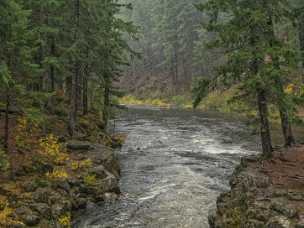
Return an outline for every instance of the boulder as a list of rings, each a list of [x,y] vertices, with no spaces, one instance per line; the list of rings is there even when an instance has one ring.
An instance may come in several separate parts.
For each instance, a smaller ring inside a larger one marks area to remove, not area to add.
[[[47,205],[49,204],[43,203],[36,203],[31,205],[31,209],[33,209],[33,210],[38,212],[41,216],[48,218],[51,214],[51,210],[49,206]]]
[[[276,216],[278,217],[271,218],[269,222],[267,223],[266,227],[269,228],[289,228],[290,226],[290,222],[286,217],[280,216]]]
[[[274,202],[271,205],[271,209],[287,217],[288,218],[293,218],[297,217],[297,211],[293,209],[286,207],[288,206],[282,203]]]
[[[67,149],[73,151],[87,151],[93,149],[93,147],[91,143],[90,142],[80,141],[73,140],[68,142],[67,143]]]
[[[34,226],[38,224],[39,224],[40,218],[37,213],[33,212],[30,208],[25,206],[21,206],[15,210],[15,214],[22,220],[22,222],[28,226]]]

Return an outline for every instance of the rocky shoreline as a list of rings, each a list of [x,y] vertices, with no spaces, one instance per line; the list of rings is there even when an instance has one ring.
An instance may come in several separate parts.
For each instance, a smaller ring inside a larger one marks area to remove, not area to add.
[[[283,149],[276,151],[274,157],[269,160],[264,160],[259,157],[251,157],[243,158],[239,167],[237,167],[230,180],[231,190],[220,195],[217,200],[217,207],[216,211],[211,212],[209,216],[209,224],[211,228],[304,228],[304,148],[304,146],[299,146],[292,149]]]
[[[120,192],[118,184],[120,173],[120,169],[118,160],[113,149],[107,147],[100,144],[92,144],[88,142],[74,141],[67,143],[66,147],[68,152],[74,161],[92,161],[90,165],[86,168],[78,168],[74,170],[74,174],[65,179],[59,179],[55,181],[50,181],[40,182],[33,178],[26,181],[17,180],[18,191],[14,191],[14,189],[10,189],[8,185],[4,185],[0,186],[0,191],[1,197],[5,197],[9,202],[14,211],[12,217],[16,223],[9,225],[9,227],[37,227],[41,228],[56,227],[71,227],[74,219],[76,218],[80,211],[85,209],[94,203],[116,199]]]

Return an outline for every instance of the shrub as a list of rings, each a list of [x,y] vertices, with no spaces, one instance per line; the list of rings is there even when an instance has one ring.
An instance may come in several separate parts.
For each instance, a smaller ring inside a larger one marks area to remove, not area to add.
[[[24,150],[28,151],[32,149],[33,145],[37,144],[36,143],[36,137],[39,135],[40,131],[39,127],[37,122],[31,121],[25,117],[22,117],[17,120],[16,135],[15,139],[16,141],[16,147],[20,150]]]
[[[8,170],[9,166],[9,162],[6,152],[2,149],[0,147],[0,169],[1,171],[5,171]]]
[[[66,214],[62,216],[59,218],[59,223],[61,226],[69,228],[72,227],[71,224],[71,216],[70,214]]]
[[[91,168],[93,163],[91,159],[84,159],[86,160],[78,161],[72,161],[71,166],[72,170],[77,171],[75,170],[84,169]]]
[[[51,162],[57,165],[61,165],[62,164],[69,159],[68,153],[62,152],[61,144],[59,142],[58,138],[51,134],[46,137],[41,139],[40,139],[39,143],[40,147],[40,151],[41,155],[46,159],[41,158],[44,160],[47,160],[44,162]]]
[[[63,169],[55,169],[51,172],[49,172],[46,174],[47,178],[49,178],[51,180],[64,180],[68,179],[69,176],[67,172]]]
[[[93,186],[96,185],[97,181],[96,179],[96,175],[91,174],[84,177],[84,183],[89,186]]]
[[[12,216],[14,212],[14,209],[10,208],[7,200],[3,201],[1,201],[1,207],[2,207],[0,211],[0,226],[3,227],[11,227],[19,225],[25,225],[21,222],[13,219]]]

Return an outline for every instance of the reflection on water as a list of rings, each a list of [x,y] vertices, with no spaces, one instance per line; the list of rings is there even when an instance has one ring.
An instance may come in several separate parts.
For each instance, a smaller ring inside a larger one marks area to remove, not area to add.
[[[119,154],[122,168],[122,174],[120,186],[123,193],[120,200],[113,204],[108,204],[89,210],[75,227],[84,228],[88,227],[101,228],[123,227],[138,228],[144,227],[153,228],[208,228],[207,219],[208,211],[215,207],[216,198],[222,192],[228,190],[228,178],[239,161],[240,157],[256,152],[256,138],[250,135],[246,128],[240,123],[228,120],[220,116],[195,112],[175,110],[166,110],[133,108],[123,114],[116,123],[118,131],[128,133],[128,139]]]

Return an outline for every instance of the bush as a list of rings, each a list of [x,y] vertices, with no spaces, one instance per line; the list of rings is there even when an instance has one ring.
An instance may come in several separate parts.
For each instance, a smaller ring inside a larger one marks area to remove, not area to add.
[[[49,172],[46,174],[47,178],[49,178],[51,180],[64,180],[68,179],[69,175],[68,174],[64,169],[56,169],[51,172]]]
[[[59,142],[58,138],[51,134],[46,137],[40,139],[39,141],[40,151],[39,149],[41,156],[42,154],[42,158],[41,158],[44,163],[52,163],[58,165],[64,164],[65,161],[69,160],[69,156],[68,155],[62,148],[60,143]]]
[[[0,147],[0,170],[3,171],[7,171],[9,167],[9,163],[8,158],[6,152],[2,149]]]
[[[93,186],[96,185],[97,181],[96,179],[96,175],[91,174],[84,177],[84,183],[89,186]]]

